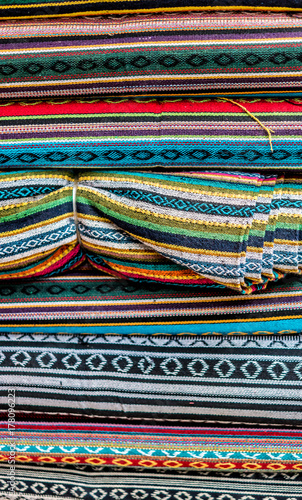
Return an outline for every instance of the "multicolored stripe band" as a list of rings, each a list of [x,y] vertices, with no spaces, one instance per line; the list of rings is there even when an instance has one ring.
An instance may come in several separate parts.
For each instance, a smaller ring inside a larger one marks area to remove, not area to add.
[[[34,282],[26,280],[2,281],[0,288],[0,326],[2,332],[8,332],[48,335],[60,332],[65,334],[102,335],[113,334],[118,336],[127,335],[152,335],[156,336],[177,335],[181,338],[187,334],[195,336],[220,335],[269,335],[290,336],[290,342],[294,341],[292,336],[301,333],[302,286],[300,280],[288,277],[283,281],[269,285],[266,291],[252,295],[239,295],[218,285],[210,287],[183,287],[151,283],[136,283],[86,271],[79,274],[70,274],[49,278],[36,278]],[[240,345],[246,341],[238,341]]]
[[[40,422],[40,423],[21,422],[22,430],[16,430],[16,461],[23,463],[37,462],[44,463],[60,463],[120,466],[120,467],[173,468],[233,470],[259,470],[278,471],[283,470],[302,471],[302,430],[293,430],[261,429],[257,428],[225,429],[206,427],[164,427],[156,425],[104,424],[64,425],[60,421],[59,425]],[[9,460],[10,438],[5,427],[6,422],[1,422],[0,439],[1,450],[0,460]]]
[[[117,99],[108,100],[94,99],[72,100],[5,102],[0,105],[0,165],[2,169],[31,168],[62,168],[78,169],[107,168],[142,169],[151,167],[221,169],[226,170],[291,169],[300,170],[302,155],[302,99],[237,99],[232,102],[205,98],[197,100],[168,99],[164,101]],[[265,127],[272,130],[272,150]],[[262,126],[254,120],[261,121]]]
[[[301,51],[302,43],[302,18],[298,15],[246,12],[206,13],[162,14],[144,17],[114,18],[78,18],[69,20],[21,21],[0,23],[0,99],[49,96],[122,95],[134,96],[165,95],[259,95],[301,95],[302,67]]]

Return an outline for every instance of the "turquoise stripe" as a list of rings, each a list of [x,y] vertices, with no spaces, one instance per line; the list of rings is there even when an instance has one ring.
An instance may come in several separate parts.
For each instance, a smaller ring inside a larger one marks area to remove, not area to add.
[[[217,334],[226,335],[231,333],[252,335],[253,334],[293,334],[302,333],[302,318],[293,319],[267,320],[255,321],[242,319],[237,323],[220,323],[212,322],[208,317],[205,324],[198,323],[188,324],[184,323],[182,324],[142,325],[138,326],[124,325],[102,326],[87,326],[83,325],[79,326],[52,326],[48,327],[44,326],[20,327],[1,327],[1,331],[5,332],[18,333],[18,332],[35,334],[42,333],[52,333],[57,334],[59,329],[61,333],[108,334],[121,334],[125,335],[134,334],[144,335],[157,334],[166,335],[189,334],[197,335],[212,334]]]
[[[216,179],[207,179],[203,180],[195,177],[194,178],[163,174],[143,173],[124,170],[116,170],[112,171],[108,170],[105,175],[102,171],[95,172],[101,176],[105,176],[107,174],[120,175],[124,175],[128,177],[133,177],[133,182],[135,182],[135,177],[139,177],[146,180],[153,179],[159,181],[177,182],[186,185],[200,186],[207,187],[211,186],[217,188],[226,189],[230,191],[235,190],[235,191],[258,192],[260,188],[260,185],[242,184],[240,182],[240,178],[237,177],[236,182],[219,181]],[[262,176],[256,177],[252,177],[256,182],[264,178]],[[234,177],[240,175],[240,173],[234,173]],[[173,189],[172,185],[167,189]],[[275,187],[271,187],[271,192]],[[241,174],[245,176],[250,174]],[[118,178],[116,182],[120,182]],[[223,174],[223,171],[218,173]]]

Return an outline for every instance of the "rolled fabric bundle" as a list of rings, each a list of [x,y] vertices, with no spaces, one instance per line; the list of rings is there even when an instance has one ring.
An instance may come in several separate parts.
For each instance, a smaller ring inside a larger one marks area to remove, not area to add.
[[[0,105],[0,165],[2,169],[57,168],[83,169],[88,168],[148,168],[152,167],[173,168],[184,168],[257,170],[302,169],[302,127],[301,123],[302,99],[236,99],[231,102],[217,99],[183,100],[179,98],[162,101],[156,99],[150,101],[122,99],[94,99],[78,101],[69,100],[5,102]]]
[[[60,273],[64,270],[71,269],[81,263],[85,259],[78,243],[73,208],[73,176],[67,172],[34,172],[23,171],[15,173],[0,175],[0,215],[0,239],[1,243],[0,258],[0,273],[3,279],[22,277],[35,277]]]
[[[287,273],[301,274],[300,228],[301,222],[301,179],[298,175],[289,176],[212,172],[155,173],[151,172],[84,172],[77,176],[56,170],[2,173],[0,179],[2,203],[0,207],[0,279],[25,278],[48,275],[72,268],[84,260],[83,252],[90,263],[96,268],[122,278],[166,283],[200,285],[216,283],[246,294],[265,287],[268,282],[277,280]]]
[[[299,229],[301,222],[301,179],[297,176],[273,176],[266,177],[256,174],[204,172],[158,174],[149,172],[105,172],[95,173],[84,172],[79,177],[77,196],[77,215],[82,244],[88,259],[95,267],[123,278],[145,279],[164,283],[199,284],[214,282],[244,293],[267,287],[268,281],[274,281],[288,273],[300,273]]]
[[[302,11],[300,0],[266,0],[259,2],[259,0],[157,0],[156,2],[149,0],[132,0],[128,1],[122,0],[115,1],[79,0],[2,0],[0,8],[0,19],[42,17],[107,14],[147,13],[167,11],[169,12],[182,11],[230,9],[234,10],[238,9],[253,10],[290,11],[297,12]]]
[[[160,255],[134,240],[104,217],[95,206],[97,192],[94,187],[100,176],[97,171],[91,183],[88,179],[84,185],[80,176],[77,181],[76,176],[66,171],[59,172],[54,171],[30,171],[3,173],[0,179],[0,186],[2,203],[0,207],[0,266],[0,279],[29,278],[55,274],[79,265],[84,259],[81,246],[88,249],[87,258],[97,267],[106,269],[114,275],[121,275],[114,270],[114,264],[108,265],[94,252],[100,253],[104,248],[106,255],[124,254],[129,259],[131,268],[141,261],[144,268],[145,278],[148,278],[148,267],[150,267],[150,275],[164,282],[175,281],[181,283],[191,281],[195,284],[209,283],[207,279],[202,278],[190,270],[183,269],[181,265],[171,263]],[[125,251],[120,252],[116,249],[121,246]]]
[[[98,268],[125,278],[145,279],[167,283],[200,284],[200,278],[224,285],[244,293],[249,293],[265,285],[268,280],[274,280],[283,276],[285,271],[300,273],[298,261],[295,227],[291,220],[286,231],[287,209],[279,211],[278,206],[288,205],[290,213],[296,203],[300,204],[298,191],[289,179],[289,185],[282,186],[283,178],[274,176],[264,177],[258,174],[252,175],[215,172],[202,172],[174,174],[103,172],[97,175],[89,173],[80,174],[77,202],[79,229],[86,254],[92,264]],[[299,227],[299,210],[293,217]],[[298,197],[294,200],[295,192]]]
[[[23,21],[1,22],[0,27],[0,98],[99,95],[157,96],[164,95],[220,95],[225,96],[258,95],[301,95],[302,69],[302,17],[284,14],[231,12],[227,13],[199,13],[159,14],[145,17],[95,18],[79,18],[68,20]]]

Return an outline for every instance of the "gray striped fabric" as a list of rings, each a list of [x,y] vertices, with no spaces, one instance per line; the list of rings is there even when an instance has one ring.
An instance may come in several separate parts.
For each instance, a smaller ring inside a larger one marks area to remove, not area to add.
[[[143,471],[139,468],[111,469],[103,467],[75,466],[63,468],[54,466],[18,465],[17,475],[22,479],[18,481],[18,500],[74,500],[80,498],[87,500],[302,500],[302,480],[301,473],[287,472],[229,472],[181,471],[175,470],[165,471],[161,469]],[[8,492],[8,467],[1,463],[0,474],[1,500],[11,500],[12,496]]]
[[[302,376],[302,335],[296,336],[218,337],[120,336],[86,335],[84,339],[75,335],[35,335],[7,334],[1,336],[0,382],[2,387],[0,404],[3,411],[7,403],[7,387],[16,388],[16,406],[19,411],[41,411],[108,416],[155,417],[181,419],[230,421],[236,422],[300,423],[302,415],[301,380]]]

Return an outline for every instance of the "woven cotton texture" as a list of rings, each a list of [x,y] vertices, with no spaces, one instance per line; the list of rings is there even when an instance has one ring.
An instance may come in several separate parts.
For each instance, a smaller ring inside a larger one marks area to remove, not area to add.
[[[182,469],[144,468],[138,467],[114,468],[88,465],[74,466],[65,463],[64,468],[49,464],[37,464],[32,463],[19,465],[18,470],[23,479],[21,484],[23,495],[28,495],[33,500],[41,500],[41,490],[45,496],[49,496],[53,500],[70,500],[79,495],[96,500],[102,498],[118,500],[123,496],[123,500],[139,500],[142,496],[144,500],[182,500],[186,498],[193,500],[221,500],[222,495],[227,499],[246,500],[245,490],[252,491],[252,500],[264,500],[268,498],[277,498],[281,500],[293,500],[292,491],[296,500],[302,500],[302,481],[301,474],[297,471],[247,471],[217,470],[213,471],[193,469],[186,471]],[[0,479],[3,490],[2,495],[3,500],[12,500],[9,490],[9,465],[0,463]]]
[[[92,333],[83,336],[69,333],[61,334],[42,333],[43,319],[30,334],[9,332],[0,336],[1,353],[0,364],[0,412],[7,412],[7,391],[15,391],[17,412],[25,412],[18,420],[31,422],[30,412],[36,413],[36,418],[40,423],[40,416],[50,419],[52,423],[36,429],[63,431],[64,426],[53,414],[65,415],[66,430],[80,429],[80,424],[92,423],[92,417],[115,419],[122,418],[127,425],[132,417],[135,424],[141,418],[157,425],[182,425],[191,420],[191,427],[216,423],[237,424],[300,425],[301,419],[302,336],[283,333],[275,335],[233,336],[228,337],[192,335],[169,336],[158,332],[166,332],[164,317],[161,326],[157,325],[157,335],[96,335]],[[134,301],[129,292],[119,295],[119,302],[127,302],[129,314]],[[50,298],[48,307],[58,310],[56,298]],[[114,319],[105,330],[109,333],[114,331]],[[18,429],[27,433],[27,427],[18,422]],[[272,309],[277,296],[275,292],[270,299]],[[184,321],[182,327],[184,333],[191,328]],[[119,316],[119,310],[111,308],[111,315]],[[133,327],[125,320],[129,333],[133,332]],[[128,450],[124,458],[138,454]],[[227,436],[233,433],[222,429],[221,433]],[[160,300],[160,295],[155,293],[152,300]],[[143,302],[137,302],[137,308],[144,308]],[[11,312],[18,303],[12,300]],[[176,435],[174,444],[171,438],[171,449],[178,439]],[[99,305],[94,298],[94,310]],[[75,417],[84,419],[73,422]],[[75,435],[71,442],[78,442]],[[175,305],[175,317],[179,310]],[[217,449],[223,449],[221,441]],[[135,462],[128,465],[142,465]],[[59,300],[66,302],[62,295]],[[157,320],[163,319],[159,313]]]
[[[218,285],[203,287],[170,286],[156,283],[146,283],[131,282],[89,271],[79,273],[70,273],[50,278],[37,278],[33,281],[0,281],[0,324],[2,332],[22,332],[34,335],[38,332],[49,335],[59,333],[105,335],[109,333],[117,335],[182,335],[186,333],[192,335],[249,335],[294,335],[301,332],[302,287],[300,279],[288,277],[280,282],[271,284],[266,291],[252,295],[239,295]]]
[[[283,470],[302,470],[302,444],[301,431],[297,430],[281,431],[270,429],[235,430],[225,429],[225,434],[219,429],[196,427],[185,428],[177,427],[170,430],[155,426],[115,425],[83,425],[84,429],[68,429],[69,425],[53,425],[51,430],[44,429],[43,422],[38,426],[26,425],[27,429],[16,431],[19,443],[16,447],[16,460],[23,462],[27,457],[32,461],[48,462],[51,457],[57,463],[63,463],[74,458],[73,463],[109,464],[115,466],[165,467],[169,468],[176,467],[191,468],[198,467],[212,469],[224,469],[225,463],[227,468],[238,469],[255,469],[259,464],[259,469],[268,470],[280,469],[280,464]],[[0,441],[2,448],[1,458],[8,457],[8,440],[5,435],[7,431],[3,431]],[[41,451],[41,446],[51,446],[51,451]],[[26,452],[22,450],[26,445]],[[225,452],[229,453],[225,459]]]
[[[0,490],[3,500],[15,493],[31,500],[49,499],[130,500],[278,500],[302,500],[302,453],[301,408],[302,344],[301,224],[302,220],[302,127],[302,7],[297,0],[245,0],[246,6],[230,0],[133,0],[101,1],[0,0]],[[275,474],[268,482],[266,474]]]
[[[266,0],[259,2],[259,0],[159,0],[140,0],[136,1],[132,0],[128,1],[120,0],[113,2],[109,0],[105,1],[91,0],[74,0],[2,0],[0,7],[0,18],[5,19],[18,18],[66,16],[71,15],[115,14],[121,14],[141,12],[143,13],[150,12],[173,11],[200,10],[233,9],[270,10],[281,11],[285,10],[296,11],[302,11],[300,0]]]
[[[104,424],[95,424],[73,425],[54,422],[51,427],[42,421],[33,425],[27,423],[15,432],[18,439],[16,446],[16,461],[64,463],[99,465],[148,467],[179,468],[189,469],[199,468],[204,469],[261,470],[283,470],[300,471],[302,467],[302,430],[264,429],[254,428],[250,429],[212,428],[204,426],[186,427],[179,425],[171,428],[158,425]],[[1,461],[9,459],[9,438],[2,422],[0,435],[1,453]]]
[[[198,284],[218,283],[243,293],[250,293],[289,273],[301,274],[300,232],[302,180],[297,176],[285,176],[213,172],[173,173],[158,174],[145,172],[102,172],[82,173],[77,177],[63,171],[28,172],[2,173],[0,180],[0,191],[3,202],[0,208],[0,279],[25,278],[53,274],[75,266],[86,258],[95,267],[119,277],[165,283]],[[74,189],[77,185],[76,198]]]
[[[95,251],[102,256],[103,263],[91,257],[91,262],[103,270],[113,270],[121,277],[168,282],[197,284],[201,277],[245,293],[249,293],[288,272],[300,273],[299,264],[299,250],[297,246],[301,212],[293,207],[300,206],[299,193],[299,179],[271,177],[214,172],[175,174],[135,173],[112,173],[100,173],[98,178],[92,174],[81,174],[78,195],[79,229],[83,237],[83,245],[90,251]],[[171,266],[170,261],[189,270],[191,274],[186,275],[176,267]],[[168,266],[157,258],[159,254],[169,261]],[[86,217],[88,200],[92,211],[90,217]]]
[[[279,14],[230,12],[218,13],[160,14],[148,17],[74,19],[70,20],[20,21],[0,24],[0,98],[24,97],[92,95],[226,95],[301,95],[302,67],[301,47],[302,17]]]
[[[302,99],[289,100],[278,98],[269,100],[255,99],[237,99],[233,102],[212,99],[184,100],[174,100],[145,102],[141,99],[135,100],[108,100],[94,99],[78,101],[66,101],[34,102],[28,101],[4,103],[0,108],[0,165],[3,169],[26,168],[132,168],[169,167],[253,170],[264,169],[302,169]],[[267,131],[264,127],[271,129],[272,151]]]

